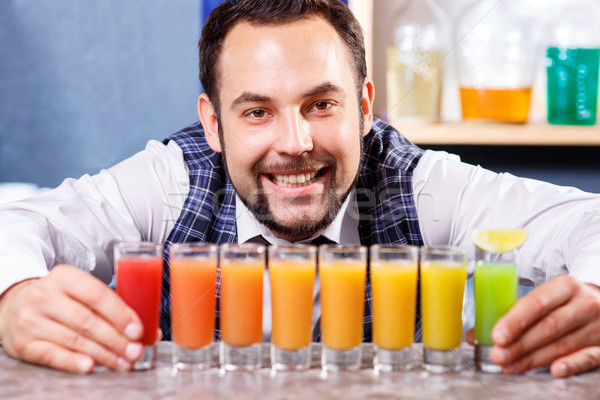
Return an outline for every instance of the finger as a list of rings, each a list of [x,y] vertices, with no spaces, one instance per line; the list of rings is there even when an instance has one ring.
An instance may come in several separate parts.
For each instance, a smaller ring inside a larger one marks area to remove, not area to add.
[[[92,309],[131,340],[139,340],[143,332],[143,326],[137,314],[111,289],[107,287],[104,283],[85,272],[73,267],[60,265],[54,267],[51,271],[52,274],[56,275],[60,286],[68,295]],[[79,279],[86,284],[72,284],[76,279]]]
[[[21,358],[25,361],[48,367],[81,374],[88,373],[92,371],[94,367],[94,360],[89,356],[68,350],[50,342],[42,341],[34,341],[29,344]]]
[[[28,347],[33,343],[40,341],[52,343],[59,347],[90,356],[95,362],[116,370],[126,370],[130,368],[133,361],[140,357],[144,349],[140,343],[133,343],[127,347],[125,352],[127,356],[124,358],[64,325],[53,320],[42,314],[31,312],[22,312],[17,317],[16,323],[21,329],[18,335],[9,338],[4,343],[5,350],[14,357],[23,358],[28,354]],[[36,362],[34,359],[28,358],[29,362]]]
[[[594,346],[592,347],[585,348],[554,361],[551,365],[550,372],[557,378],[562,378],[581,373],[600,366],[600,346]]]
[[[591,307],[586,307],[583,301],[575,300],[550,313],[537,322],[526,331],[522,335],[519,339],[506,348],[502,353],[498,352],[498,363],[503,364],[511,363],[536,350],[542,348],[575,330],[580,328],[586,324],[596,320],[597,312]],[[582,338],[588,343],[589,338]],[[557,345],[552,348],[558,348]]]
[[[118,354],[103,346],[99,343],[86,337],[62,324],[47,319],[44,324],[40,324],[37,329],[43,332],[33,332],[37,337],[42,338],[44,341],[53,343],[68,350],[89,356],[98,364],[103,365],[114,370],[124,371],[130,369],[133,362],[139,358],[143,351],[143,346],[139,343],[132,343],[126,347],[122,355]]]
[[[62,341],[60,336],[55,338],[56,341],[73,350],[79,350],[91,355],[102,364],[116,369],[116,357],[108,358],[107,353],[120,356],[130,361],[135,361],[140,356],[130,347],[134,344],[105,320],[88,308],[72,299],[65,296],[56,296],[46,303],[40,311],[59,324],[71,329],[61,328],[60,330],[65,336]],[[84,343],[84,337],[86,342],[98,344],[92,347],[90,343],[84,348],[78,346]]]
[[[474,329],[470,328],[465,334],[465,341],[472,345],[474,345]]]
[[[504,372],[511,373],[521,373],[536,368],[546,366],[559,358],[576,352],[583,348],[599,343],[600,335],[598,324],[589,324],[582,329],[576,330],[549,344],[519,358],[512,358],[513,361],[507,362],[505,358],[507,354],[506,352],[512,352],[511,348],[501,348],[494,345],[491,356],[494,362],[502,366]]]
[[[517,302],[495,325],[492,331],[492,339],[494,343],[503,346],[507,346],[518,338],[528,329],[539,320],[556,308],[568,302],[576,290],[575,285],[577,284],[573,278],[565,275],[557,277],[545,283],[521,298]]]

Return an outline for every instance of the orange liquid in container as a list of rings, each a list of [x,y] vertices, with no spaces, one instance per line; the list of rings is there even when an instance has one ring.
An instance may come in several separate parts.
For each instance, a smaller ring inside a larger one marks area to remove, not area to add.
[[[531,95],[531,88],[505,89],[479,89],[468,87],[461,87],[460,92],[463,120],[474,120],[513,123],[526,123],[528,118]]]

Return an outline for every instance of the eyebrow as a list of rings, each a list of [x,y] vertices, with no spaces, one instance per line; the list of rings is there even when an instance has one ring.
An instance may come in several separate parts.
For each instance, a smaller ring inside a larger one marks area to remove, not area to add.
[[[256,102],[267,103],[272,101],[271,97],[253,93],[249,92],[244,92],[233,101],[231,105],[231,109],[235,108],[241,104],[251,102]],[[330,82],[325,82],[311,89],[303,94],[303,97],[307,98],[316,95],[329,92],[334,93],[343,93],[344,91],[338,86]]]
[[[344,91],[338,86],[330,82],[325,82],[321,84],[310,90],[304,94],[304,97],[310,97],[315,95],[329,92],[336,93],[343,93]]]
[[[232,102],[231,107],[232,109],[236,107],[241,104],[249,102],[270,102],[272,99],[269,97],[251,93],[247,92],[244,92],[239,96]]]

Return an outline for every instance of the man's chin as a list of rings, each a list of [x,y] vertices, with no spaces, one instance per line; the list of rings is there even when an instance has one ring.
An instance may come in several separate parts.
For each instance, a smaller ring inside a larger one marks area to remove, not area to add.
[[[276,236],[292,242],[306,239],[311,237],[327,227],[333,220],[327,215],[319,219],[315,219],[314,215],[309,217],[294,217],[293,220],[279,220],[276,218],[267,219],[263,221],[263,224],[273,232]]]

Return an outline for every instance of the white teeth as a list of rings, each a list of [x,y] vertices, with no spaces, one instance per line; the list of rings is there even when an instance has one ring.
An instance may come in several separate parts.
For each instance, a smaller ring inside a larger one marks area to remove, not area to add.
[[[310,173],[294,175],[272,175],[272,180],[276,185],[286,187],[299,187],[306,186],[312,183],[315,176],[316,176],[316,172],[312,172]]]

